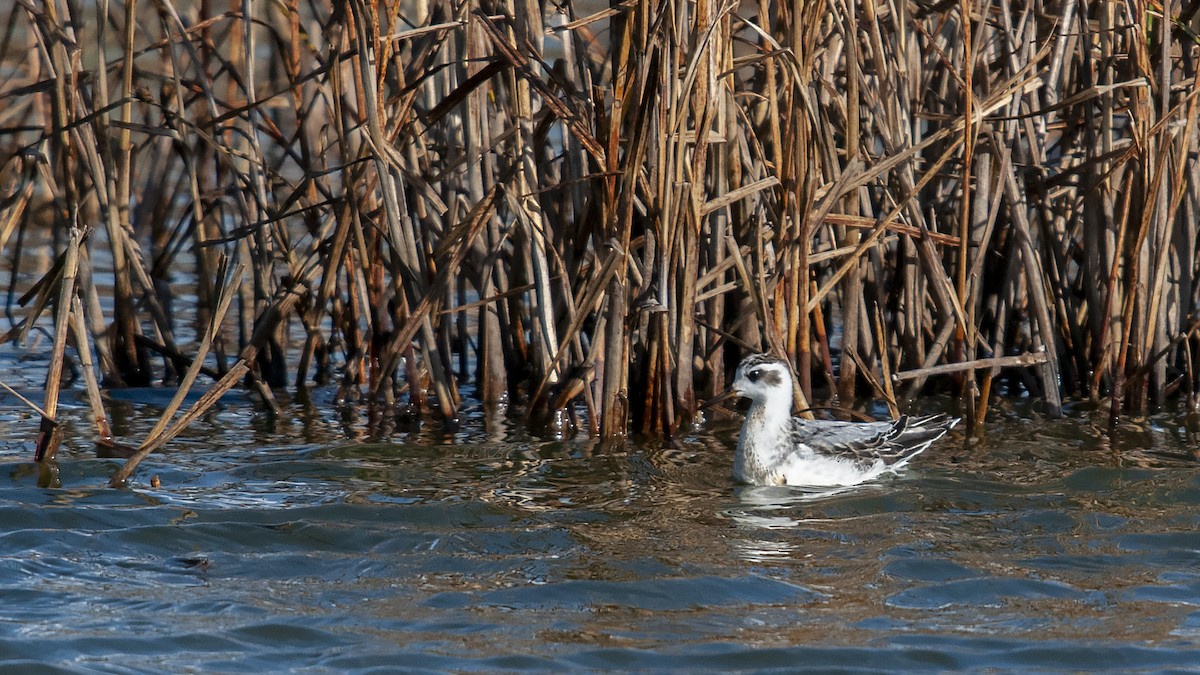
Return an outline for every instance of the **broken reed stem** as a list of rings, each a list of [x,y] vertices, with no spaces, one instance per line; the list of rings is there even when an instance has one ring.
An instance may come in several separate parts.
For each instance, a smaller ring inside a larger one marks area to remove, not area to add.
[[[101,392],[94,368],[92,357],[92,348],[85,322],[82,303],[77,294],[72,299],[72,310],[71,315],[72,333],[80,363],[80,369],[83,374],[88,403],[97,432],[97,442],[101,444],[111,444],[114,438],[103,403]]]
[[[68,239],[64,257],[55,315],[54,336],[44,393],[43,416],[36,448],[35,462],[53,461],[61,441],[60,425],[56,421],[62,376],[65,360],[65,350],[72,313],[79,254],[79,248],[82,235],[81,229],[73,225],[68,228]]]
[[[26,405],[43,419],[47,419],[54,420],[48,415],[45,410],[6,383],[0,382],[0,387]]]
[[[190,365],[177,387],[175,395],[163,411],[158,422],[148,434],[142,446],[154,445],[188,394],[201,371],[213,341],[220,329],[234,296],[233,290],[241,279],[246,266],[239,261],[231,274],[227,274],[227,260],[222,260],[218,266],[220,285],[217,296],[217,305],[210,318],[208,327],[202,334],[202,338]]]
[[[1200,283],[1195,226],[1200,188],[1197,84],[1176,18],[1139,4],[969,1],[913,6],[839,0],[783,5],[654,0],[583,16],[521,0],[497,4],[355,0],[328,13],[289,0],[269,6],[243,1],[233,14],[160,2],[89,6],[97,21],[81,21],[69,3],[24,4],[11,15],[37,47],[37,60],[6,42],[0,119],[29,120],[0,136],[0,245],[25,277],[33,241],[55,238],[62,252],[38,282],[20,287],[10,338],[48,327],[56,332],[45,410],[54,416],[66,332],[74,329],[96,428],[103,438],[98,388],[183,376],[177,398],[144,445],[158,448],[214,400],[176,416],[208,353],[218,354],[221,389],[249,378],[269,402],[271,385],[325,383],[455,420],[464,381],[487,403],[518,403],[535,425],[584,413],[584,426],[609,439],[638,431],[675,435],[748,350],[785,352],[796,369],[802,408],[829,399],[881,398],[899,415],[892,385],[903,380],[908,398],[925,390],[962,393],[978,422],[998,391],[1035,396],[1055,415],[1065,396],[1110,396],[1114,415],[1159,400],[1195,360],[1188,334]],[[194,281],[200,319],[193,345],[177,346],[173,310]],[[230,288],[218,260],[237,249],[253,286]],[[72,223],[96,228],[77,251],[79,291],[71,268]],[[323,41],[306,44],[301,27],[319,27]],[[302,347],[288,341],[295,318],[304,331]],[[226,353],[240,354],[234,371],[222,371]],[[53,453],[50,433],[38,442],[41,456]]]
[[[1045,363],[1049,359],[1045,352],[1004,357],[984,358],[966,362],[947,363],[913,370],[896,372],[891,375],[892,382],[898,382],[913,379],[966,371],[995,368],[1010,367],[1026,367]]]
[[[150,436],[111,478],[109,483],[111,487],[124,487],[128,479],[144,459],[179,434],[214,405],[245,376],[250,372],[252,363],[271,334],[285,317],[289,316],[300,295],[292,289],[284,289],[269,306],[249,342],[243,349],[237,361],[229,371],[199,398],[185,414],[174,421],[169,427],[155,435]],[[201,363],[199,358],[194,363]]]

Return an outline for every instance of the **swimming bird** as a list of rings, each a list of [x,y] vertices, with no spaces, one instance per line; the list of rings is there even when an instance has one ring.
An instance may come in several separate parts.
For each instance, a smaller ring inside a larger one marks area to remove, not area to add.
[[[745,357],[738,367],[731,388],[734,393],[752,401],[739,438],[732,472],[738,481],[755,485],[843,486],[858,484],[897,470],[954,426],[960,420],[943,414],[920,417],[903,416],[892,422],[851,422],[803,419],[792,415],[793,391],[790,370],[783,360],[762,353]]]

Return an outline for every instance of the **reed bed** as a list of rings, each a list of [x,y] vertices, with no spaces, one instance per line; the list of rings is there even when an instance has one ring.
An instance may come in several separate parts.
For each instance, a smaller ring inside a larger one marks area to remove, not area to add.
[[[701,403],[722,393],[734,362],[749,350],[768,350],[791,357],[800,402],[882,400],[895,412],[922,392],[950,392],[973,423],[983,423],[994,396],[1033,396],[1054,416],[1068,397],[1107,401],[1113,414],[1142,413],[1174,396],[1196,408],[1198,208],[1197,3],[970,0],[958,2],[630,0],[602,5],[512,0],[145,2],[19,0],[6,10],[0,51],[0,243],[16,271],[31,233],[52,233],[57,259],[39,283],[12,291],[24,308],[4,339],[22,340],[39,321],[54,335],[37,457],[52,458],[57,447],[56,407],[64,358],[81,361],[100,440],[111,443],[100,388],[169,383],[181,392],[117,476],[115,485],[230,388],[247,384],[273,406],[273,391],[336,383],[344,396],[455,421],[465,394],[490,405],[518,404],[533,423],[615,438],[630,432],[672,436],[697,421]],[[196,283],[196,325],[176,326],[172,288],[184,271]],[[206,396],[182,413],[183,393],[200,383]]]

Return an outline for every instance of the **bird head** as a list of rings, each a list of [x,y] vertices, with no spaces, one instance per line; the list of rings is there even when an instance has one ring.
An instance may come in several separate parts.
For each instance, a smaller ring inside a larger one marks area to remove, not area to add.
[[[738,396],[749,399],[756,404],[776,404],[790,408],[792,401],[792,378],[787,364],[782,360],[766,354],[755,354],[745,358],[738,366],[731,389]]]

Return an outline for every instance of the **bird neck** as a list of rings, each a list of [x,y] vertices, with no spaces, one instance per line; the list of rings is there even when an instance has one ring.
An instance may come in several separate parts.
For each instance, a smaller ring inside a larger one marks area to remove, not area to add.
[[[733,470],[735,478],[740,481],[760,485],[782,483],[774,469],[790,448],[789,432],[791,413],[791,396],[777,396],[764,399],[753,399],[738,441]]]
[[[781,396],[761,401],[755,401],[751,406],[748,416],[757,427],[769,429],[777,429],[787,425],[791,417],[791,398]]]

